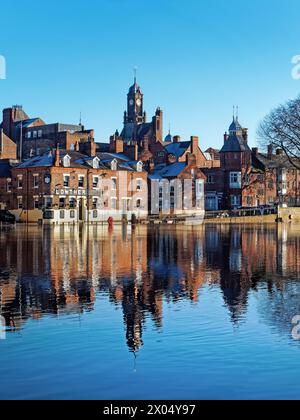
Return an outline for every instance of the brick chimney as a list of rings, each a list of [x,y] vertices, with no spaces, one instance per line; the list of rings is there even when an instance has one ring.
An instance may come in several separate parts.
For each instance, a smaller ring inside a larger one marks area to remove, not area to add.
[[[55,167],[59,167],[60,165],[60,152],[59,145],[58,143],[56,148],[55,155],[55,161],[54,165]]]
[[[137,161],[138,159],[138,145],[136,144],[134,145],[130,145],[126,146],[126,155],[132,160]]]
[[[95,142],[93,138],[89,138],[88,141],[80,141],[79,144],[79,150],[80,152],[92,157],[96,156],[96,151],[97,147]]]
[[[124,144],[123,140],[120,136],[118,131],[116,131],[114,135],[110,137],[110,152],[113,153],[123,153],[124,151]]]
[[[191,153],[196,155],[198,153],[199,145],[199,137],[195,136],[192,136],[191,139]]]
[[[269,145],[268,146],[268,159],[269,159],[271,160],[273,156],[273,145],[271,144]]]
[[[149,151],[149,141],[147,136],[144,136],[143,141],[143,147],[144,151]]]
[[[89,156],[94,157],[96,156],[96,151],[97,147],[95,142],[94,139],[90,139],[88,142],[88,149],[87,154],[88,152]]]
[[[155,133],[156,141],[162,142],[163,140],[163,111],[158,107],[156,110],[155,116],[152,121],[154,125],[155,129]]]
[[[137,161],[138,159],[139,154],[138,151],[138,147],[137,143],[134,147],[134,158],[135,156],[134,160]]]
[[[248,130],[247,128],[243,128],[242,131],[242,135],[245,142],[246,143],[248,143]]]
[[[11,138],[12,137],[12,133],[13,115],[13,109],[11,108],[7,108],[3,110],[3,130],[6,135]]]
[[[115,153],[123,153],[124,151],[124,143],[122,139],[121,138],[117,138],[115,141]]]
[[[278,156],[282,156],[284,153],[283,149],[279,148],[276,150],[276,155]]]

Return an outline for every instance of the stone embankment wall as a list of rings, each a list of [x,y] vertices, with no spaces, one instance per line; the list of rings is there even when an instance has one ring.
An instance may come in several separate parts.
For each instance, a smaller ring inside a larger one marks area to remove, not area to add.
[[[279,221],[285,222],[283,223],[290,222],[300,223],[300,208],[298,207],[291,207],[289,208],[280,208],[278,212],[278,218],[282,220]]]
[[[225,218],[211,219],[203,220],[205,224],[258,224],[281,223],[294,223],[300,224],[300,207],[296,208],[279,208],[278,215],[274,214],[270,215],[258,216],[253,216],[237,217]]]
[[[235,217],[230,218],[208,219],[204,220],[205,225],[206,224],[253,224],[276,223],[277,215],[273,214],[272,215],[258,216]]]

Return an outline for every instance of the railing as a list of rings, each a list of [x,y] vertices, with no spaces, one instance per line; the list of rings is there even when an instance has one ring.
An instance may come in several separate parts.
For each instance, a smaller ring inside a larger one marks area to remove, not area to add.
[[[221,219],[228,218],[249,217],[262,216],[274,214],[276,215],[277,213],[277,207],[262,207],[260,208],[239,209],[231,210],[209,211],[208,210],[205,214],[205,219]]]

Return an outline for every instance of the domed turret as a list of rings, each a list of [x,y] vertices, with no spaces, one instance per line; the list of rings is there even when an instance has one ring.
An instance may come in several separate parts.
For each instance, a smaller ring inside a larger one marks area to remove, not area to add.
[[[167,136],[166,136],[164,141],[167,143],[171,143],[173,141],[173,137],[170,133],[170,131]]]

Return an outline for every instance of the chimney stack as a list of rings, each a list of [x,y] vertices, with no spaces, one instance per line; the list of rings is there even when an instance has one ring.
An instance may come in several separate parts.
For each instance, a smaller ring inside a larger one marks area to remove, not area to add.
[[[191,153],[193,154],[197,154],[199,147],[199,137],[196,136],[192,136],[191,139]]]
[[[268,159],[269,159],[271,160],[273,156],[273,145],[271,144],[269,145],[268,146]]]
[[[248,142],[248,130],[247,128],[243,128],[242,131],[242,135],[244,140],[247,145]]]
[[[148,137],[146,136],[144,136],[143,141],[143,147],[144,151],[149,151],[149,144]]]
[[[13,109],[11,108],[7,108],[3,110],[3,123],[2,125],[4,133],[9,137],[12,138],[12,134],[13,116]]]
[[[56,148],[55,157],[55,167],[59,167],[60,165],[60,154],[59,143],[58,143]]]
[[[254,156],[257,156],[258,152],[259,149],[256,147],[254,148],[252,148],[252,152]]]

